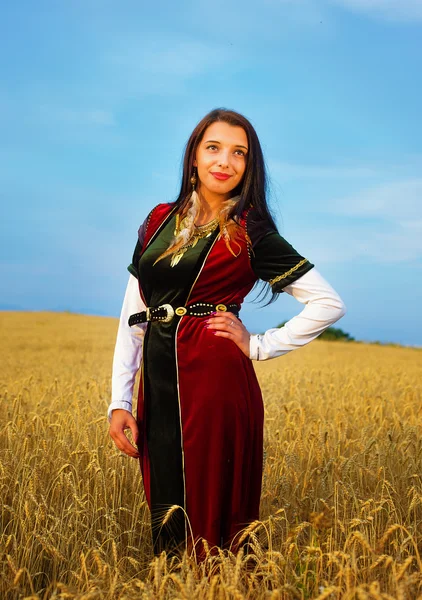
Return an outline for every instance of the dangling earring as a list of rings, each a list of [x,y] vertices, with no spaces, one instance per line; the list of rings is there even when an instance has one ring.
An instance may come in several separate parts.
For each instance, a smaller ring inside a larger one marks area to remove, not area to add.
[[[193,167],[193,173],[190,179],[192,186],[192,190],[190,198],[190,210],[188,211],[195,219],[199,212],[200,206],[200,199],[198,194],[196,190],[197,178],[196,167]]]
[[[181,230],[185,231],[184,237],[186,242],[193,233],[195,220],[200,210],[200,199],[196,189],[197,178],[196,173],[196,168],[194,167],[193,173],[190,179],[192,185],[192,189],[183,217],[179,223],[178,215],[176,215],[176,228],[175,232],[176,236]]]
[[[196,168],[194,167],[193,166],[194,170],[193,173],[190,179],[190,181],[193,187],[192,191],[195,191],[195,187],[197,182],[196,172]]]

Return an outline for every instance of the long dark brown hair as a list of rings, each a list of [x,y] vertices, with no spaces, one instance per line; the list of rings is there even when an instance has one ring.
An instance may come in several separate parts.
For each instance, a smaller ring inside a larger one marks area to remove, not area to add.
[[[196,150],[203,138],[206,129],[213,123],[218,121],[225,122],[230,125],[242,127],[246,132],[248,144],[247,162],[244,175],[238,186],[231,191],[231,197],[239,196],[239,201],[232,207],[229,217],[237,221],[245,209],[253,206],[255,210],[254,219],[258,220],[262,219],[267,221],[274,230],[278,231],[267,201],[269,186],[269,182],[262,150],[256,131],[248,119],[239,113],[231,110],[220,107],[212,110],[199,121],[190,136],[185,146],[183,158],[183,168],[181,185],[179,194],[175,202],[179,205],[178,212],[183,214],[189,202],[192,190],[192,184],[190,180],[193,173],[193,163]],[[257,281],[254,287],[261,288],[254,302],[271,296],[266,305],[272,303],[278,295],[273,292],[269,283]]]
[[[276,225],[267,203],[268,179],[262,149],[256,131],[248,119],[239,113],[223,108],[216,108],[211,111],[200,120],[187,141],[184,152],[182,181],[180,191],[176,203],[181,204],[181,211],[188,200],[193,187],[190,181],[194,168],[193,163],[196,150],[203,138],[206,129],[213,123],[218,121],[225,122],[232,126],[242,127],[245,131],[247,136],[249,149],[247,155],[247,162],[244,175],[238,186],[231,191],[231,196],[240,195],[239,200],[233,208],[230,217],[240,216],[246,207],[254,206],[256,219],[266,219],[276,231]]]

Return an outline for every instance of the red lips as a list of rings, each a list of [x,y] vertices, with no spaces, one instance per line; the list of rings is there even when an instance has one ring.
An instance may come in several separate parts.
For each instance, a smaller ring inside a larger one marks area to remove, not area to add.
[[[223,173],[217,172],[211,172],[212,175],[217,179],[222,180],[226,180],[232,176]]]

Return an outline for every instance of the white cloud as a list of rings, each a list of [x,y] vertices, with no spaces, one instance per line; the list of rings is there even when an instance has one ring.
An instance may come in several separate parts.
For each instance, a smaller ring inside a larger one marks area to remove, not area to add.
[[[182,92],[186,92],[184,84],[198,75],[210,73],[219,68],[232,69],[241,67],[242,63],[239,59],[239,51],[228,45],[209,44],[194,39],[190,40],[183,40],[168,35],[157,38],[137,40],[119,40],[114,50],[105,54],[106,68],[113,80],[113,85],[126,94],[138,96],[153,94],[178,94]]]
[[[416,220],[414,221],[399,221],[399,223],[402,227],[407,228],[418,230],[420,230],[422,236],[422,220]]]
[[[405,261],[416,261],[422,257],[422,179],[414,179],[398,181],[365,189],[356,194],[318,203],[315,208],[332,217],[336,215],[350,218],[346,223],[342,220],[340,224],[325,231],[318,230],[318,239],[330,239],[330,248],[335,248],[335,254],[325,255],[322,248],[322,258],[328,262],[339,262],[364,257],[379,263],[399,263]],[[318,253],[318,240],[315,238],[315,248]]]
[[[402,228],[400,224],[385,224],[375,223],[369,227],[360,220],[352,220],[348,223],[342,222],[328,225],[320,224],[316,226],[310,224],[302,229],[303,243],[299,244],[299,248],[306,247],[306,256],[316,264],[340,264],[351,273],[355,273],[356,269],[355,263],[360,265],[362,261],[371,264],[378,264],[391,265],[393,269],[398,264],[405,262],[412,262],[415,266],[422,256],[422,241],[421,230]],[[376,271],[373,275],[376,279]]]
[[[421,0],[328,0],[329,3],[337,5],[356,12],[365,13],[372,16],[390,21],[400,21],[409,22],[422,20],[422,4]]]
[[[162,39],[156,39],[137,44],[129,44],[118,52],[112,53],[109,57],[111,62],[118,66],[125,66],[141,73],[150,73],[156,75],[190,78],[206,70],[208,66],[223,61],[225,54],[220,49],[212,48],[199,41],[181,41],[167,42]]]
[[[107,126],[112,126],[116,124],[113,113],[111,111],[101,110],[90,111],[87,116],[90,123]]]
[[[324,212],[328,209],[338,214],[366,217],[376,217],[390,220],[400,223],[413,222],[422,220],[422,179],[417,178],[407,180],[397,181],[367,188],[356,194],[329,201],[323,205]]]
[[[285,207],[293,221],[297,218],[302,225],[295,233],[295,240],[307,248],[318,263],[339,263],[356,260],[368,260],[376,263],[393,264],[405,261],[416,261],[422,258],[422,179],[408,174],[420,172],[420,156],[408,156],[402,163],[342,166],[308,165],[276,161],[269,162],[270,171],[281,184],[290,180],[305,183],[305,190],[311,189],[314,182],[318,195],[310,200],[302,200]],[[346,189],[352,187],[355,191],[347,195],[326,192],[331,189]],[[382,183],[368,185],[376,180]],[[303,210],[308,216],[304,221]]]
[[[376,232],[372,238],[368,240],[368,247],[369,255],[378,262],[383,263],[391,263],[409,261],[415,261],[422,256],[422,238],[419,232],[398,226],[396,229],[390,232]]]

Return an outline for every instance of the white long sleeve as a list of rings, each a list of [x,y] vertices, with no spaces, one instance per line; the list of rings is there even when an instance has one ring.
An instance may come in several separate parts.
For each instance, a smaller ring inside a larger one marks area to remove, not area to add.
[[[254,360],[265,360],[282,355],[306,345],[320,335],[323,331],[346,314],[346,307],[338,294],[314,267],[283,290],[305,305],[303,311],[288,321],[283,327],[270,329],[263,334],[250,335],[250,358]],[[112,400],[108,408],[107,417],[110,422],[112,410],[120,408],[132,412],[132,398],[135,379],[142,360],[142,349],[147,323],[140,324],[130,327],[127,322],[130,315],[145,310],[145,306],[140,296],[137,279],[130,274],[125,294],[122,308],[114,353],[112,373]]]
[[[107,417],[110,422],[113,409],[125,409],[132,413],[132,398],[135,379],[141,363],[143,340],[147,323],[138,324],[131,327],[127,324],[130,315],[145,310],[145,306],[140,296],[137,279],[130,274],[125,294],[122,308],[114,353],[112,372],[112,400],[108,408]]]
[[[324,278],[314,266],[312,269],[299,278],[293,283],[283,288],[283,291],[288,293],[306,306],[299,314],[288,321],[280,328],[268,329],[264,334],[250,335],[250,358],[254,360],[265,360],[282,355],[306,345],[317,337],[326,329],[346,314],[346,307],[341,298],[328,282]]]

